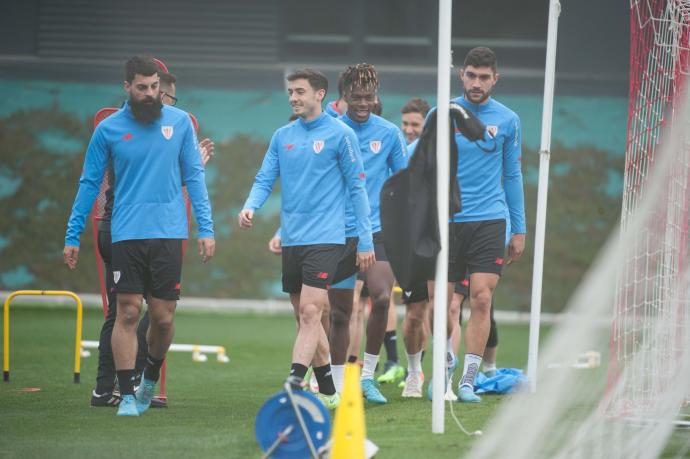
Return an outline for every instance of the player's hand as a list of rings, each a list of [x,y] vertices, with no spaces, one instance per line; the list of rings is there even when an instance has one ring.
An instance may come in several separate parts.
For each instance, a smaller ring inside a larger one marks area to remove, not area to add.
[[[376,262],[375,253],[373,250],[368,252],[357,252],[357,259],[356,264],[359,268],[361,272],[364,272],[370,268]]]
[[[243,209],[239,214],[239,226],[244,229],[250,229],[253,224],[253,219],[254,211],[251,209]]]
[[[269,251],[279,256],[282,252],[281,237],[279,236],[273,236],[269,241],[268,245]]]
[[[215,249],[215,242],[214,238],[199,238],[198,241],[199,254],[202,258],[203,263],[207,262],[213,257]]]
[[[201,157],[202,165],[206,166],[205,165],[211,160],[215,153],[215,147],[214,143],[208,138],[204,138],[199,144],[199,149]]]
[[[77,246],[65,245],[63,252],[63,258],[65,265],[66,263],[71,270],[75,269],[77,265],[79,252],[79,247]]]
[[[525,234],[514,234],[511,238],[509,243],[508,254],[510,260],[515,261],[519,260],[523,253],[525,245]]]

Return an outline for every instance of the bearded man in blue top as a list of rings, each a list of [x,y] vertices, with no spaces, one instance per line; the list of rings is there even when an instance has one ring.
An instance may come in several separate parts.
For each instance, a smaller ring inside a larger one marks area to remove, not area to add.
[[[369,214],[370,210],[365,185],[365,176],[357,139],[352,129],[322,111],[322,104],[328,88],[327,79],[322,73],[312,69],[303,69],[287,76],[289,101],[298,119],[275,131],[250,193],[239,215],[239,226],[246,229],[252,228],[254,214],[268,198],[277,179],[281,178],[282,289],[289,294],[298,322],[298,333],[293,347],[291,371],[287,381],[295,388],[299,387],[311,364],[319,386],[319,398],[330,409],[337,408],[340,398],[334,385],[329,362],[329,343],[321,321],[321,315],[328,305],[328,289],[334,278],[346,241],[346,205],[351,205],[358,239],[357,244],[356,263],[362,271],[368,269],[375,261]]]
[[[149,408],[161,367],[174,334],[173,317],[181,286],[182,242],[189,236],[182,186],[186,184],[199,227],[199,251],[205,263],[213,256],[215,245],[211,209],[195,132],[189,115],[182,110],[162,105],[157,64],[150,56],[136,56],[126,62],[124,87],[130,97],[120,110],[101,122],[95,130],[88,147],[78,190],[67,227],[63,255],[65,263],[72,269],[76,267],[79,250],[79,239],[99,190],[108,165],[112,161],[115,180],[114,200],[111,226],[113,279],[117,296],[117,317],[112,335],[112,349],[122,398],[117,415],[122,416],[137,416]],[[133,385],[137,347],[136,330],[145,291],[148,295],[150,321],[147,364],[135,399]]]
[[[474,143],[459,133],[455,133],[458,150],[457,179],[461,189],[462,210],[451,217],[449,233],[450,244],[448,298],[452,297],[455,283],[463,280],[468,273],[470,281],[469,302],[471,313],[465,333],[465,355],[462,378],[459,383],[457,395],[460,401],[474,403],[481,401],[473,390],[475,378],[481,364],[489,333],[492,296],[506,262],[519,260],[524,250],[526,229],[523,184],[521,168],[521,129],[519,117],[511,110],[491,97],[491,92],[498,79],[496,55],[488,47],[479,47],[468,51],[460,76],[465,95],[452,100],[469,110],[487,126],[485,138]],[[505,260],[506,215],[509,215],[511,236]],[[434,291],[429,285],[429,293]]]

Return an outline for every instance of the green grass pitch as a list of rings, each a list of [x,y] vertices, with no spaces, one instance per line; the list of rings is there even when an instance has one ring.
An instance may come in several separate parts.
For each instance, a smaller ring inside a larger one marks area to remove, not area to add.
[[[295,325],[292,316],[178,312],[176,319],[176,343],[223,345],[231,359],[228,364],[217,363],[211,354],[207,363],[193,363],[190,353],[171,353],[169,357],[168,383],[169,409],[151,410],[139,418],[116,418],[114,408],[90,408],[90,394],[95,385],[96,351],[82,361],[81,384],[72,383],[75,313],[73,309],[61,309],[13,306],[11,317],[11,382],[0,384],[0,458],[47,457],[192,457],[255,458],[261,455],[254,436],[255,415],[264,401],[279,389],[288,372]],[[384,384],[382,391],[390,403],[384,406],[365,405],[367,436],[381,448],[377,458],[457,458],[471,446],[473,440],[460,433],[447,411],[445,435],[431,434],[431,403],[426,400],[401,399],[399,388]],[[528,327],[500,325],[499,366],[522,367],[526,364]],[[479,405],[455,405],[456,413],[468,430],[483,429],[505,396],[488,395]],[[87,308],[84,317],[84,339],[97,340],[103,313]],[[426,358],[424,369],[428,379],[431,374],[431,358]],[[40,392],[21,392],[26,387],[39,387]],[[404,356],[401,340],[398,351]]]

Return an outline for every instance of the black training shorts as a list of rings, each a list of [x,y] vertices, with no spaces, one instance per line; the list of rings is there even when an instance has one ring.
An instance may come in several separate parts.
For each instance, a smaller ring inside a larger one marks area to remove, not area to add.
[[[182,239],[144,239],[120,241],[112,244],[112,266],[114,287],[116,293],[131,293],[142,294],[149,293],[155,298],[166,300],[178,300],[180,296],[182,260]]]
[[[460,281],[456,282],[455,285],[454,292],[463,296],[466,298],[469,296],[469,286],[470,284],[469,273],[465,278]]]
[[[482,221],[452,223],[449,232],[450,244],[448,278],[448,282],[459,282],[467,276],[476,273],[488,273],[500,275],[504,264],[505,238],[506,223],[504,219]]]
[[[356,264],[357,260],[357,251],[359,238],[355,236],[346,238],[346,242],[341,254],[339,261],[334,274],[332,284],[336,284],[352,276],[358,272],[358,268]]]
[[[313,244],[315,245],[292,246],[282,247],[282,277],[283,291],[287,293],[300,293],[303,284],[312,287],[326,289],[332,284],[336,269],[343,253],[344,245],[340,244]]]

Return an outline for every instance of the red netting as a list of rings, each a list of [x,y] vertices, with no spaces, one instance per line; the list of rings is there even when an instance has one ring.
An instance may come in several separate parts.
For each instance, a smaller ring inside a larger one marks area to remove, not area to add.
[[[674,160],[673,167],[664,173],[661,181],[652,172],[661,146],[674,144],[669,134],[687,98],[686,85],[690,68],[690,0],[632,0],[631,5],[631,26],[629,112],[621,223],[624,231],[634,223],[635,240],[626,259],[622,260],[612,332],[609,374],[609,388],[618,383],[619,374],[625,367],[628,374],[641,374],[650,369],[642,367],[652,360],[656,377],[653,386],[637,387],[633,383],[644,378],[633,378],[625,390],[615,409],[622,413],[647,404],[653,405],[665,386],[672,383],[674,363],[669,357],[675,352],[674,345],[685,331],[676,329],[671,318],[677,321],[679,309],[688,296],[679,287],[688,265],[688,212],[690,201],[688,186],[690,170],[686,145],[680,144],[679,151],[665,149]],[[648,221],[635,221],[636,212],[641,202],[654,191],[660,196],[653,218]],[[682,134],[683,129],[674,129],[674,135]],[[668,325],[659,328],[660,323]]]
[[[99,194],[92,210],[92,221],[94,224],[102,218],[105,204],[105,191],[109,188],[107,172],[102,182]],[[105,119],[117,111],[117,108],[103,108],[94,115],[93,126],[94,129]]]

